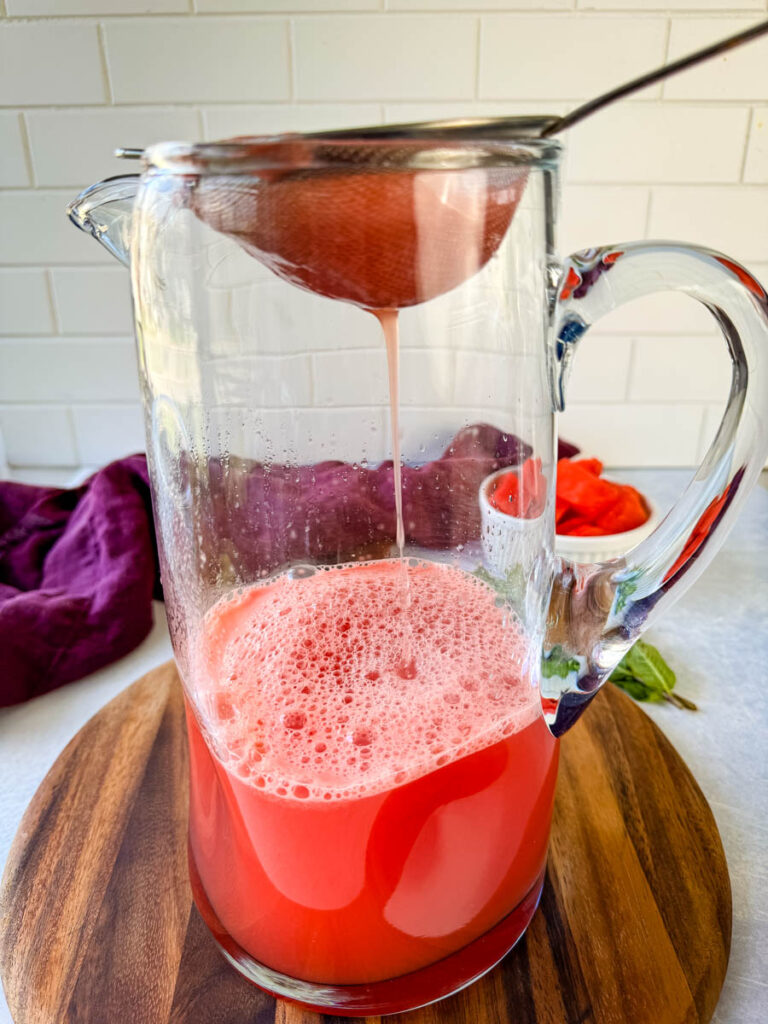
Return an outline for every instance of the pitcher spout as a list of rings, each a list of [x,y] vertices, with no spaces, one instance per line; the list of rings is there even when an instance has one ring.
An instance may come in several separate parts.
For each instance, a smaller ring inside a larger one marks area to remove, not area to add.
[[[130,265],[130,243],[133,205],[138,189],[139,175],[135,174],[110,178],[89,187],[68,205],[67,214],[72,222],[83,231],[90,234],[124,265]]]

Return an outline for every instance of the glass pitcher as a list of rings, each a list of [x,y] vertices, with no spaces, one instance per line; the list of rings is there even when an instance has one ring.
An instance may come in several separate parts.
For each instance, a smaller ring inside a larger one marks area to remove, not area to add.
[[[69,216],[130,267],[155,519],[169,625],[186,699],[191,771],[189,862],[196,904],[228,960],[260,987],[315,1008],[353,1015],[402,1011],[453,993],[492,967],[521,937],[541,897],[560,736],[572,725],[635,639],[702,571],[722,542],[768,454],[768,303],[764,289],[736,262],[705,249],[664,242],[621,243],[558,259],[554,243],[560,145],[539,136],[544,122],[518,122],[414,126],[378,131],[153,146],[144,156],[143,174],[98,183],[72,203]],[[706,304],[722,327],[733,365],[730,398],[717,436],[685,493],[654,533],[623,558],[595,565],[570,564],[554,555],[556,424],[574,351],[590,325],[619,304],[661,289],[678,289]],[[500,513],[488,499],[495,473],[505,468],[515,477],[511,507]]]

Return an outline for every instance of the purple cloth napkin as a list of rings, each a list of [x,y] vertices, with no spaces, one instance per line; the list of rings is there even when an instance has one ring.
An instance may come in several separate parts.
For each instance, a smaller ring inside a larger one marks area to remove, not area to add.
[[[157,578],[155,545],[145,456],[137,455],[106,466],[77,489],[40,488],[9,482],[0,482],[0,646],[3,668],[0,677],[0,707],[32,698],[85,675],[126,654],[142,641],[152,626],[151,602]]]
[[[83,676],[123,656],[140,643],[152,627],[152,596],[161,597],[146,461],[141,454],[108,465],[76,489],[66,490],[0,482],[0,645],[3,669],[0,679],[0,707],[26,700]],[[231,561],[243,576],[305,557],[342,559],[370,546],[392,544],[395,530],[392,462],[365,471],[337,461],[302,467],[246,465],[239,471],[240,509],[235,513],[222,464],[209,461],[208,486],[213,509],[211,548],[216,555],[228,544]],[[531,453],[528,445],[483,423],[460,430],[440,458],[419,468],[403,467],[403,490],[407,540],[428,548],[445,549],[478,536],[480,525],[477,491],[483,478],[503,466],[519,465]],[[559,457],[570,457],[579,449],[560,441]]]
[[[197,542],[208,554],[213,567],[224,553],[240,577],[248,578],[257,569],[271,571],[287,563],[320,559],[346,561],[361,557],[373,557],[377,547],[382,552],[394,542],[396,531],[394,473],[391,460],[369,469],[334,460],[305,466],[251,464],[246,472],[238,471],[233,485],[231,467],[212,459],[208,464],[207,488],[211,512],[198,529]],[[481,524],[478,491],[483,478],[503,467],[520,465],[532,453],[529,445],[486,424],[475,424],[458,431],[440,458],[419,467],[402,466],[403,516],[406,542],[422,547],[444,550],[478,537]],[[240,510],[235,512],[232,494],[236,493]]]

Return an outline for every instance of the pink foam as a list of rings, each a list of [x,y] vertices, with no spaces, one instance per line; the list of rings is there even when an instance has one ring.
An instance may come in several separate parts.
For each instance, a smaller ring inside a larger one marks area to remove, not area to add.
[[[510,609],[498,605],[495,592],[474,577],[444,564],[387,560],[320,571],[301,579],[283,576],[268,584],[252,586],[215,605],[206,617],[197,645],[191,684],[209,739],[224,766],[244,781],[280,797],[329,800],[369,795],[418,777],[524,728],[539,712],[539,701],[525,665],[530,645]]]

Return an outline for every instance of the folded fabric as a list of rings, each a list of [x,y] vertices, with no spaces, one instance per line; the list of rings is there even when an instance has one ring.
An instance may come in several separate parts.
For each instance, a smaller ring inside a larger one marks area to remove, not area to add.
[[[305,466],[238,464],[211,459],[206,465],[204,487],[205,515],[188,520],[188,540],[204,552],[207,569],[214,577],[231,574],[240,579],[252,578],[259,571],[271,571],[290,562],[324,560],[336,562],[376,556],[394,543],[396,532],[394,471],[390,460],[370,469],[335,460]],[[531,454],[531,448],[514,435],[504,434],[488,424],[474,424],[459,431],[439,458],[420,467],[402,466],[403,517],[406,543],[443,551],[479,537],[481,521],[478,490],[483,478],[502,467],[519,465]],[[194,464],[188,471],[188,482],[191,489],[200,487],[199,472]]]
[[[3,670],[0,680],[0,707],[22,701],[79,678],[128,653],[144,639],[152,625],[151,603],[157,577],[155,546],[145,457],[137,455],[114,463],[99,471],[80,487],[69,490],[35,487],[7,482],[0,483],[0,642]]]
[[[137,454],[106,466],[78,488],[67,490],[0,482],[0,641],[4,671],[0,677],[0,707],[17,703],[79,678],[125,655],[142,641],[152,627],[152,596],[161,597],[146,459]],[[237,471],[238,502],[230,501],[231,478],[217,459],[207,463],[208,536],[198,534],[194,540],[218,559],[227,558],[240,579],[300,558],[337,560],[380,545],[383,550],[395,540],[393,463],[364,470],[338,461],[298,467],[241,462]],[[445,549],[478,537],[480,525],[477,491],[483,478],[497,469],[520,464],[532,453],[529,445],[486,424],[477,424],[459,431],[440,458],[419,468],[403,467],[403,490],[407,541],[426,548]],[[560,441],[560,458],[578,452],[573,446]]]

